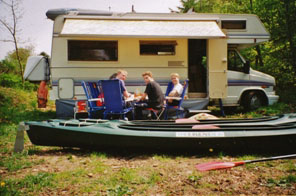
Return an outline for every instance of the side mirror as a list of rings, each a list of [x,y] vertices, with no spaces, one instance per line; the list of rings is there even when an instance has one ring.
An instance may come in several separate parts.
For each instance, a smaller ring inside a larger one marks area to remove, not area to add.
[[[246,63],[244,65],[244,72],[245,74],[249,74],[250,72],[250,61],[246,61]]]

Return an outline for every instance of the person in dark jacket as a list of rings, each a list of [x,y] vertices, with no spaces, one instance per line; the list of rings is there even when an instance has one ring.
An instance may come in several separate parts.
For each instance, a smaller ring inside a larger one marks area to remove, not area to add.
[[[144,80],[146,84],[146,88],[141,98],[142,101],[146,101],[147,103],[147,107],[151,108],[158,109],[162,107],[164,103],[164,96],[160,86],[157,82],[153,80],[152,73],[149,71],[142,73],[142,75]]]
[[[151,108],[156,110],[160,110],[163,107],[164,103],[164,95],[159,84],[153,79],[152,74],[150,71],[147,71],[142,74],[144,80],[146,84],[146,88],[140,99],[140,101],[136,108],[136,118],[139,119],[143,119],[143,110],[145,110],[145,108]]]

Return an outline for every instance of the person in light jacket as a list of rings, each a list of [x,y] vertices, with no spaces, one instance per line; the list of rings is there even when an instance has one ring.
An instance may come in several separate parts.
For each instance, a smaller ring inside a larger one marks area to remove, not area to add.
[[[180,85],[179,78],[180,77],[178,73],[173,73],[170,75],[171,79],[171,80],[174,86],[172,90],[169,92],[168,97],[180,97],[183,91],[183,87],[181,83]],[[175,106],[177,106],[179,104],[179,100],[169,99],[168,100],[168,105]]]

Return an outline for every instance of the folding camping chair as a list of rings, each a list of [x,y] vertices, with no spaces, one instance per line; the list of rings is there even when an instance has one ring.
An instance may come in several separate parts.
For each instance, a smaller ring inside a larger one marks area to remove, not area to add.
[[[126,107],[126,105],[123,96],[120,84],[120,81],[117,79],[113,80],[101,80],[102,89],[104,94],[105,111],[104,112],[104,119],[107,119],[108,116],[119,115],[120,119],[122,116],[122,119],[126,119],[126,115],[128,112],[132,112],[132,117],[134,120],[134,114],[133,107]]]
[[[95,117],[95,113],[99,111],[103,111],[105,108],[104,104],[104,100],[102,92],[100,91],[99,84],[96,82],[88,82],[82,81],[81,84],[84,90],[87,100],[87,108],[88,116],[89,118],[93,118]]]
[[[154,118],[152,118],[156,120],[160,120],[160,119],[162,115],[165,110],[165,107],[161,107],[160,109],[150,108],[145,108],[145,110],[149,111],[153,114]]]
[[[183,102],[184,98],[188,85],[188,80],[187,78],[184,82],[183,86],[183,90],[181,96],[175,99],[179,101],[178,105],[176,106],[172,106],[168,105],[168,99],[171,99],[171,97],[168,97],[169,92],[170,93],[174,86],[172,82],[169,82],[168,85],[165,96],[166,100],[165,111],[164,118],[167,119],[168,119],[168,110],[170,109],[174,109],[176,110],[176,114],[177,118],[182,118],[183,116],[184,110],[181,106],[182,102]]]

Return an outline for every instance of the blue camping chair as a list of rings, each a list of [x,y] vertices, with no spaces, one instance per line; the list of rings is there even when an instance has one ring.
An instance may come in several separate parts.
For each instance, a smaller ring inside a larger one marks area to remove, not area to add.
[[[170,109],[174,109],[176,110],[176,114],[177,118],[181,118],[184,117],[184,110],[181,106],[182,102],[183,102],[186,91],[188,86],[188,81],[190,80],[186,79],[184,82],[183,86],[183,90],[179,100],[179,102],[177,106],[172,106],[168,105],[168,102],[166,101],[165,109],[165,113],[164,118],[167,119],[168,119],[168,110]],[[166,92],[165,97],[167,97],[169,93],[170,93],[174,86],[172,82],[169,82],[168,85]]]
[[[111,115],[118,115],[124,119],[125,119],[127,113],[131,111],[132,113],[132,117],[134,120],[134,114],[133,107],[126,107],[126,105],[123,96],[120,84],[120,81],[117,79],[113,80],[101,80],[102,89],[104,94],[104,101],[106,109],[104,112],[104,119]]]
[[[99,84],[96,82],[88,82],[82,81],[81,84],[84,90],[87,100],[87,107],[88,117],[90,118],[94,118],[96,112],[101,111],[102,111],[105,109],[104,102],[102,98],[99,98],[100,95],[102,95],[100,89]],[[96,102],[101,101],[102,105],[101,103],[102,106],[98,106]]]

